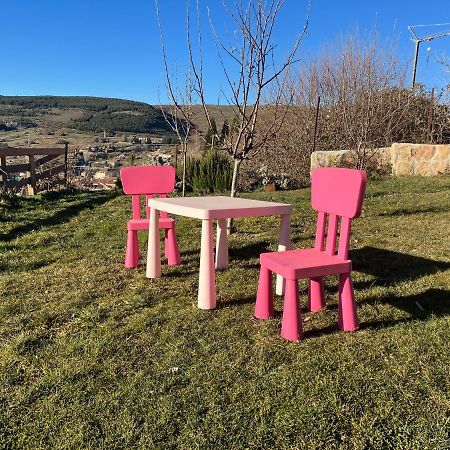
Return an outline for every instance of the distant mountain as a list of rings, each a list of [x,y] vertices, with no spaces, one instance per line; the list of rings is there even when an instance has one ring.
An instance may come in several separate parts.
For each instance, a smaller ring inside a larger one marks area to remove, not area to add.
[[[14,121],[26,119],[41,126],[52,125],[58,125],[83,131],[94,132],[101,132],[105,130],[109,132],[153,133],[170,133],[171,131],[159,109],[145,103],[119,99],[94,97],[62,96],[0,96],[0,122]]]

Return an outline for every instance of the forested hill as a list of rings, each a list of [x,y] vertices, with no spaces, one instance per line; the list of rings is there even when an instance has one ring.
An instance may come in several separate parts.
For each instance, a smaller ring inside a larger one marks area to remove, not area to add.
[[[0,96],[0,122],[15,118],[27,119],[42,124],[46,122],[58,122],[62,125],[83,131],[98,132],[105,130],[111,132],[155,133],[171,132],[160,110],[145,103],[118,99],[94,97],[56,96]]]

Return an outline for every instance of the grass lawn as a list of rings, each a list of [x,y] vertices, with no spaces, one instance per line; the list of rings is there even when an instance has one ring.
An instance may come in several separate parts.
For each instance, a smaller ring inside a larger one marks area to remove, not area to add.
[[[125,229],[131,202],[123,196],[101,193],[59,193],[27,199],[0,214],[0,448],[116,448],[293,449],[362,448],[450,449],[450,177],[387,179],[369,182],[363,216],[354,222],[350,254],[354,263],[354,279],[361,329],[354,333],[337,332],[337,278],[326,279],[328,309],[316,314],[305,313],[305,340],[298,344],[288,343],[280,338],[280,318],[259,322],[252,317],[258,277],[258,253],[276,249],[278,221],[275,217],[237,220],[239,232],[230,238],[230,269],[216,274],[219,308],[209,312],[196,309],[201,221],[178,217],[177,227],[183,263],[178,267],[163,266],[163,278],[152,281],[145,278],[144,267],[131,271],[123,268]],[[294,247],[308,247],[312,242],[315,220],[309,205],[310,190],[249,194],[253,198],[290,202],[296,206],[292,222]],[[301,283],[301,297],[304,304],[306,283]],[[144,262],[145,232],[140,237]],[[281,312],[281,299],[276,300],[276,309]]]

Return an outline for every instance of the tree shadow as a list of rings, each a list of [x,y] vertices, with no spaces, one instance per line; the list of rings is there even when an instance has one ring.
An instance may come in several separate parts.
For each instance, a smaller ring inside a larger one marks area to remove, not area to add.
[[[416,206],[409,208],[400,208],[390,211],[383,212],[377,215],[383,217],[393,217],[411,215],[415,215],[427,213],[440,213],[445,212],[450,209],[444,205],[439,206],[432,206],[420,207]]]
[[[199,271],[198,267],[193,268],[189,268],[185,266],[184,267],[176,268],[172,268],[172,266],[168,266],[171,268],[162,276],[165,278],[183,278],[188,277],[192,275],[198,275]],[[181,265],[182,266],[183,265],[183,261],[182,260]],[[144,268],[145,270],[145,266],[144,264]]]
[[[269,246],[269,242],[265,241],[260,241],[238,247],[229,245],[229,258],[231,261],[238,260],[245,260],[254,258],[259,256],[261,253],[270,251]],[[200,253],[200,247],[198,249],[182,250],[181,251],[182,256],[195,256],[199,257]],[[200,238],[198,243],[200,244]]]
[[[259,241],[253,243],[242,246],[229,248],[229,254],[230,260],[236,261],[257,258],[259,259],[260,254],[270,251],[269,247],[270,243],[266,241]]]
[[[371,275],[375,277],[376,281],[388,286],[394,285],[402,281],[413,280],[442,271],[450,269],[450,262],[443,261],[439,261],[380,248],[369,247],[349,251],[349,257],[352,261],[353,269],[357,271]]]
[[[450,270],[450,262],[434,260],[380,248],[369,247],[349,251],[349,257],[352,261],[353,270],[373,276],[374,278],[370,280],[353,281],[353,286],[355,291],[369,289],[374,286],[380,286],[391,287],[403,281],[413,280],[442,271]],[[338,290],[338,284],[326,285],[326,292],[335,294]]]
[[[382,285],[388,287],[392,287],[404,281],[416,280],[422,277],[450,269],[450,262],[434,260],[422,257],[402,253],[390,250],[372,247],[366,247],[349,252],[353,263],[353,270],[374,276],[374,280],[357,282],[353,284],[356,292],[360,289],[368,289],[374,285]],[[432,314],[439,315],[446,315],[450,313],[450,292],[442,289],[429,289],[421,293],[408,296],[396,297],[390,295],[383,297],[378,296],[364,301],[362,304],[389,304],[410,314],[415,319],[424,319]],[[337,305],[331,305],[329,309],[336,309]]]
[[[450,291],[448,290],[437,288],[431,288],[419,293],[406,296],[394,297],[389,295],[381,297],[373,297],[365,300],[362,304],[366,304],[376,306],[380,304],[388,304],[409,313],[413,319],[426,319],[431,316],[445,316],[450,314]]]
[[[442,317],[450,315],[450,290],[432,288],[417,294],[399,297],[388,296],[378,297],[374,297],[361,303],[374,305],[383,304],[388,304],[405,311],[409,313],[411,317],[395,319],[387,319],[364,321],[360,324],[360,330],[377,330],[386,328],[401,324],[405,324],[418,321],[424,321],[432,317]],[[338,331],[337,325],[330,325],[324,328],[316,328],[305,331],[305,337],[319,337],[325,335],[332,334]]]
[[[254,296],[241,297],[237,296],[232,298],[221,299],[217,303],[217,309],[225,309],[250,304],[254,304],[256,300],[256,292]]]
[[[38,219],[28,223],[16,227],[5,233],[0,235],[0,238],[5,241],[10,241],[18,237],[41,228],[55,226],[66,222],[84,210],[88,209],[92,209],[103,204],[119,195],[114,192],[103,192],[101,193],[93,193],[91,197],[86,200],[70,205],[50,216],[42,219]],[[53,195],[49,199],[56,201],[60,198],[67,198],[67,194],[65,197],[62,193],[60,196]],[[71,197],[76,198],[75,192]],[[46,202],[48,202],[48,195],[46,198]],[[39,202],[46,203],[40,199]]]

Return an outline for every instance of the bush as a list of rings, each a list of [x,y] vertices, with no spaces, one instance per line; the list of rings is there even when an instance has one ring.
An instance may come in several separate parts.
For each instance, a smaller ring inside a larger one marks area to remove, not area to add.
[[[186,168],[186,187],[188,191],[192,191],[196,193],[208,194],[213,193],[221,193],[230,189],[232,177],[232,168],[228,155],[213,149],[207,151],[200,159],[192,158],[188,158]],[[181,178],[182,172],[182,167],[180,167],[178,176]]]
[[[389,147],[395,142],[444,144],[450,142],[450,105],[444,93],[435,95],[431,136],[427,133],[431,100],[430,93],[417,84],[414,90],[409,89],[406,67],[398,58],[394,40],[381,41],[375,30],[362,36],[357,32],[325,49],[310,61],[304,60],[297,75],[288,81],[286,91],[293,94],[292,105],[288,103],[277,107],[275,99],[261,110],[259,135],[264,136],[277,116],[285,118],[274,138],[268,142],[255,157],[243,164],[241,182],[247,187],[258,181],[255,175],[259,167],[264,164],[272,174],[287,173],[291,180],[291,186],[298,187],[309,183],[310,173],[310,157],[313,150],[327,151],[332,150],[353,150],[350,167],[363,168],[377,174],[385,172],[386,168],[373,155],[376,148]],[[318,121],[316,130],[316,111]]]

